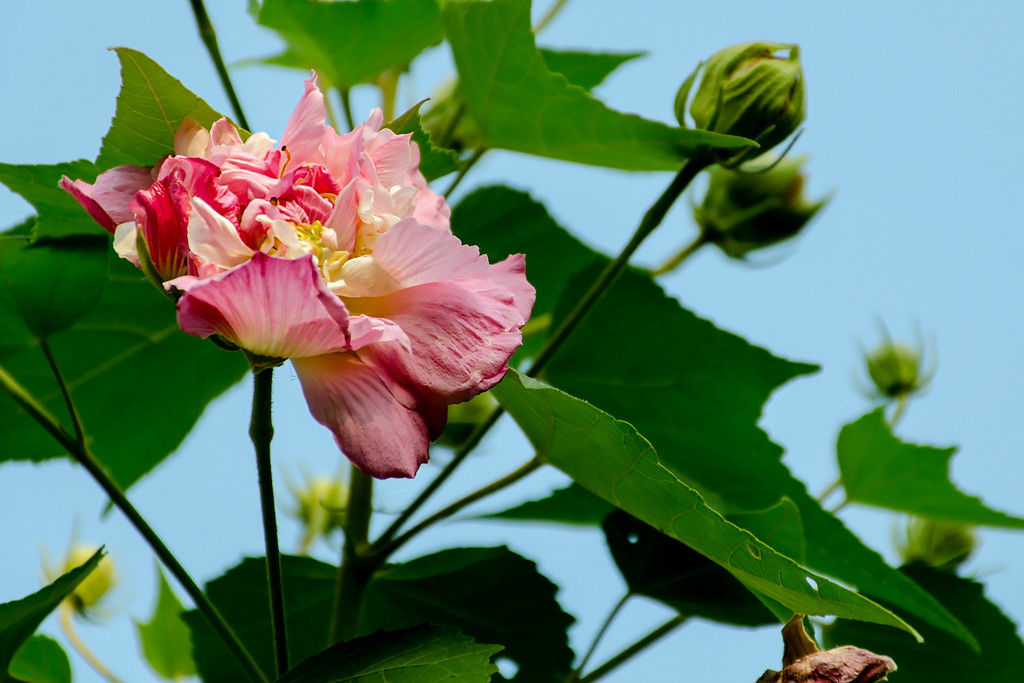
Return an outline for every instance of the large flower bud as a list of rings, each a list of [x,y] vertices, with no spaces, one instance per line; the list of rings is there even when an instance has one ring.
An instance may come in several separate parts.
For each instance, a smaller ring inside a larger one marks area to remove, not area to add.
[[[109,556],[104,556],[91,573],[82,580],[67,599],[75,612],[79,614],[86,614],[98,605],[117,583],[117,576],[112,562]],[[95,554],[98,548],[91,546],[73,545],[59,570],[59,574],[64,574],[83,564]]]
[[[915,517],[910,519],[907,525],[905,543],[901,544],[899,550],[905,563],[920,562],[939,569],[953,571],[970,557],[977,544],[976,535],[970,527],[952,523]]]
[[[695,219],[702,231],[703,239],[719,246],[725,254],[733,258],[742,258],[750,251],[778,243],[798,234],[827,202],[827,198],[817,202],[809,202],[803,195],[804,175],[801,168],[804,158],[784,159],[767,171],[732,170],[713,166],[709,171],[710,179],[707,193],[702,204],[694,208]]]
[[[881,396],[889,398],[900,398],[921,390],[930,379],[930,374],[922,372],[922,357],[920,352],[904,343],[887,341],[866,356],[866,362],[868,373],[877,390]]]
[[[761,147],[746,151],[723,162],[731,167],[769,150],[791,135],[804,120],[806,113],[805,87],[798,46],[778,43],[756,42],[736,45],[717,52],[687,78],[677,94],[675,112],[680,124],[686,126],[685,115],[691,87],[699,71],[704,71],[689,108],[695,128],[754,139]]]
[[[341,481],[320,477],[316,477],[305,482],[301,487],[289,485],[295,497],[295,506],[289,511],[300,523],[303,529],[303,534],[300,544],[299,554],[307,554],[311,546],[318,538],[326,537],[335,530],[343,527],[346,517],[347,493]]]

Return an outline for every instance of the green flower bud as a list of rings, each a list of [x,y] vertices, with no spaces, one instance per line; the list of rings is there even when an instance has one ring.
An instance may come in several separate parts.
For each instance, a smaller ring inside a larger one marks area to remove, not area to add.
[[[922,518],[911,518],[906,527],[906,542],[900,545],[899,550],[905,563],[920,562],[939,569],[953,571],[970,557],[977,544],[977,538],[972,528],[952,523]]]
[[[345,510],[347,502],[347,492],[341,481],[317,477],[306,482],[302,488],[288,484],[295,498],[295,506],[288,512],[300,522],[303,528],[303,535],[300,546],[299,554],[306,554],[314,541],[321,537],[325,537],[335,530],[343,527],[345,520]]]
[[[904,397],[923,388],[930,378],[922,373],[920,352],[903,343],[886,341],[867,356],[866,361],[869,376],[880,394],[885,397],[894,398]]]
[[[490,394],[485,392],[474,397],[466,402],[450,405],[448,409],[448,418],[446,426],[440,437],[436,440],[437,444],[454,448],[460,445],[481,422],[486,419],[497,406],[497,402]]]
[[[431,97],[431,106],[421,118],[421,125],[430,135],[434,144],[454,151],[458,153],[464,150],[477,148],[482,145],[483,139],[479,128],[468,111],[467,106],[456,79],[452,78],[441,84]]]
[[[67,598],[74,611],[83,616],[96,607],[117,583],[117,576],[111,558],[107,554],[100,561],[93,571],[87,576],[82,581]],[[73,545],[68,555],[62,563],[58,574],[62,575],[73,569],[82,565],[94,555],[98,548],[94,546]]]
[[[802,195],[805,178],[801,168],[805,158],[783,159],[769,170],[759,171],[713,167],[709,170],[709,187],[702,204],[694,208],[694,217],[702,232],[702,240],[715,244],[730,258],[742,258],[750,251],[772,245],[797,235],[827,202],[827,198],[817,202],[810,202]]]
[[[733,166],[770,150],[797,130],[807,114],[804,80],[798,46],[764,42],[755,42],[736,45],[717,52],[688,77],[678,92],[675,105],[676,116],[681,125],[686,126],[685,115],[691,87],[702,68],[703,75],[688,109],[695,128],[754,139],[761,147],[746,151],[721,163]],[[788,51],[786,56],[776,55]]]

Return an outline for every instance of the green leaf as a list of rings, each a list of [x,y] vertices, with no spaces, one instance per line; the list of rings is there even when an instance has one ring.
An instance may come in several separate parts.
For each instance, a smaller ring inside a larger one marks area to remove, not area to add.
[[[768,508],[785,495],[799,508],[806,548],[806,565],[883,599],[972,643],[972,635],[933,597],[890,566],[814,500],[781,462],[782,449],[771,441],[757,425],[763,405],[775,389],[791,379],[814,370],[814,366],[784,360],[693,315],[645,276],[627,271],[575,331],[545,371],[553,384],[632,424],[658,449],[665,467],[701,493],[715,509],[728,513]],[[595,276],[593,271],[580,274],[564,293],[555,320],[573,305]],[[637,338],[644,339],[644,354],[618,355],[609,363],[608,349],[632,348]]]
[[[46,338],[69,327],[92,310],[98,302],[107,282],[109,242],[105,237],[87,236],[57,240],[37,240],[32,244],[27,237],[0,235],[0,286],[8,290],[22,320],[33,335],[39,338]]]
[[[500,646],[481,644],[451,628],[442,628],[424,625],[402,631],[378,633],[337,645],[303,662],[279,679],[277,683],[424,683],[447,680],[468,683],[487,683],[497,668],[490,661],[491,656],[501,650]]]
[[[566,77],[551,71],[537,47],[530,26],[530,0],[463,0],[446,2],[443,11],[446,35],[451,45],[463,93],[474,121],[478,124],[489,146],[581,163],[631,170],[678,170],[683,159],[706,147],[738,149],[752,145],[749,140],[674,127],[610,109],[581,88],[570,84]]]
[[[562,51],[540,48],[541,53],[548,68],[564,76],[571,84],[589,91],[601,84],[608,76],[623,64],[639,57],[645,56],[645,52],[619,53],[599,53],[580,51]]]
[[[567,487],[555,491],[547,498],[527,502],[509,509],[483,516],[489,518],[531,521],[553,522],[582,525],[600,525],[608,515],[615,510],[614,506],[574,483]]]
[[[881,408],[842,428],[837,442],[838,460],[847,500],[956,523],[1024,529],[1024,520],[988,508],[978,498],[961,493],[949,479],[949,464],[957,448],[937,448],[906,443],[894,437]]]
[[[385,569],[372,581],[366,593],[361,629],[364,634],[377,629],[399,628],[427,622],[457,627],[480,642],[500,643],[506,648],[502,656],[512,660],[519,666],[514,680],[526,683],[549,680],[563,680],[572,668],[573,653],[568,644],[567,629],[574,619],[561,610],[555,598],[556,586],[537,571],[535,564],[503,547],[495,548],[463,548],[447,550]]]
[[[38,213],[33,236],[44,237],[64,237],[76,235],[104,235],[108,234],[82,207],[71,195],[58,186],[60,178],[65,175],[72,179],[79,179],[93,183],[100,170],[91,162],[84,159],[55,165],[20,165],[0,164],[0,181],[31,204]]]
[[[650,597],[678,610],[683,615],[743,626],[756,626],[775,623],[776,618],[736,577],[703,555],[624,512],[618,510],[605,520],[603,528],[609,549],[631,593]]]
[[[813,574],[722,517],[705,503],[699,494],[681,481],[660,463],[650,443],[628,424],[617,420],[585,402],[512,370],[495,390],[499,402],[514,417],[537,450],[538,455],[570,475],[577,483],[650,525],[680,541],[727,569],[749,589],[760,592],[792,612],[823,615],[830,614],[887,624],[913,632],[912,628],[897,616],[849,590]],[[787,620],[790,614],[775,614]]]
[[[307,0],[265,0],[259,15],[260,24],[277,32],[287,44],[289,52],[303,59],[306,65],[322,73],[331,85],[344,89],[369,80],[388,69],[401,68],[428,47],[439,43],[443,38],[443,28],[436,0],[359,0],[352,2],[322,2]]]
[[[161,157],[173,153],[175,132],[186,117],[191,117],[207,128],[222,116],[143,53],[127,48],[113,48],[121,63],[122,86],[117,101],[116,113],[111,126],[104,138],[96,164],[101,169],[127,164],[145,167],[151,166]]]
[[[412,133],[412,140],[417,143],[420,153],[419,170],[429,182],[459,169],[461,163],[459,157],[451,150],[435,147],[429,133],[422,128],[419,110],[425,100],[417,104],[401,116],[383,126],[399,134]]]
[[[920,628],[925,639],[923,646],[900,634],[861,623],[838,621],[823,631],[828,646],[851,644],[890,656],[900,668],[892,678],[895,683],[934,683],[938,681],[984,681],[988,683],[1020,683],[1024,658],[1024,647],[1015,624],[984,596],[983,587],[980,583],[940,570],[920,565],[910,565],[901,569],[907,576],[941,598],[951,611],[978,639],[981,651],[977,652],[949,634],[929,626]]]
[[[17,651],[37,629],[40,624],[96,567],[104,554],[101,547],[92,557],[79,567],[71,570],[40,590],[22,599],[0,604],[0,672],[8,671]]]
[[[58,642],[44,635],[33,635],[23,643],[15,655],[9,669],[10,674],[24,683],[71,683],[72,679],[69,658]]]
[[[112,259],[109,281],[95,309],[48,340],[77,406],[95,454],[122,487],[130,486],[177,448],[211,400],[240,379],[248,367],[240,353],[231,354],[178,330],[173,304],[154,289],[134,266],[121,259]],[[72,425],[60,392],[42,353],[29,336],[20,344],[7,344],[7,337],[16,338],[8,326],[19,319],[11,297],[0,289],[0,362],[71,431]],[[39,461],[67,454],[6,395],[0,392],[0,462],[11,460]]]
[[[360,630],[364,635],[377,629],[398,629],[426,622],[456,627],[481,642],[496,642],[508,647],[506,655],[520,665],[516,680],[528,683],[544,679],[546,673],[568,674],[573,657],[566,631],[573,618],[562,612],[554,598],[556,586],[538,573],[534,564],[504,548],[465,548],[448,550],[382,569],[366,588]],[[297,661],[316,655],[328,638],[338,568],[308,558],[284,557],[282,565],[290,657]],[[250,558],[207,585],[207,593],[269,676],[274,668],[264,559]],[[196,665],[205,683],[239,681],[240,669],[201,615],[191,611],[184,617],[191,629]]]
[[[159,588],[158,599],[153,614],[148,624],[136,620],[135,624],[143,655],[152,667],[161,677],[172,680],[197,674],[191,651],[190,632],[182,617],[184,608],[168,584],[162,572],[158,569]]]

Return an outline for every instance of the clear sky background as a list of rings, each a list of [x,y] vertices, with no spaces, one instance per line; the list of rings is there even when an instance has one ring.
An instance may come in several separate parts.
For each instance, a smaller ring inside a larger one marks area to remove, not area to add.
[[[919,326],[939,367],[929,394],[911,406],[897,433],[907,441],[962,448],[952,464],[954,481],[995,508],[1023,516],[1021,303],[1024,209],[1021,200],[1024,94],[1019,45],[1024,6],[1016,2],[847,3],[726,1],[699,3],[647,0],[574,0],[540,37],[544,47],[650,52],[622,68],[595,92],[613,107],[670,122],[677,86],[699,60],[732,43],[758,39],[801,44],[809,95],[808,123],[794,153],[810,155],[810,195],[837,194],[803,237],[743,266],[708,248],[661,283],[685,306],[783,357],[820,363],[824,371],[784,387],[769,403],[761,424],[786,450],[785,463],[817,493],[836,477],[835,438],[840,426],[870,409],[854,380],[864,377],[860,347],[877,344],[881,319],[895,337],[913,342]],[[95,156],[113,113],[120,80],[117,59],[103,48],[122,45],[142,50],[221,112],[231,112],[184,1],[2,2],[5,36],[0,45],[0,162],[51,163]],[[122,578],[101,627],[82,627],[82,635],[125,682],[154,678],[139,658],[130,618],[147,619],[154,600],[154,558],[118,513],[100,516],[106,500],[86,474],[64,462],[0,465],[0,602],[21,597],[39,588],[40,547],[56,558],[64,551],[74,528],[79,541],[106,545]],[[244,557],[262,554],[255,471],[247,430],[250,386],[244,382],[214,403],[177,454],[132,489],[129,495],[200,583],[218,575]],[[458,195],[489,182],[505,182],[533,193],[564,226],[592,245],[615,254],[670,178],[667,174],[628,174],[493,151],[469,174]],[[406,546],[404,557],[454,545],[507,545],[533,560],[558,584],[563,606],[578,619],[570,634],[581,652],[624,589],[597,531],[465,521],[453,523]],[[607,681],[687,680],[752,681],[781,657],[777,628],[740,631],[693,621]],[[278,476],[336,472],[339,456],[327,432],[310,419],[291,370],[277,372],[275,457]],[[989,596],[1020,624],[1024,619],[1024,534],[988,531],[965,572],[984,578]],[[232,70],[251,127],[278,138],[302,90],[302,73],[249,66]],[[276,53],[280,42],[246,15],[244,0],[221,0],[209,7],[227,62]],[[529,457],[528,445],[511,424],[488,437],[475,459],[438,498],[449,501]],[[601,661],[666,619],[670,611],[638,599],[615,624],[593,661]],[[657,263],[696,234],[683,203],[638,254],[637,262]],[[420,61],[400,93],[399,109],[426,96],[453,68],[444,46]],[[894,514],[849,506],[840,516],[891,560]],[[477,508],[481,512],[542,495],[565,479],[547,471]],[[394,512],[422,485],[419,481],[381,484],[376,505]],[[14,225],[32,211],[21,199],[0,187],[0,226]],[[299,529],[282,518],[282,544],[294,551]],[[76,682],[99,680],[72,654]],[[363,114],[375,103],[370,93],[356,92],[355,109]],[[335,562],[335,550],[321,544],[316,556]],[[42,631],[57,634],[52,619]],[[288,496],[279,476],[279,499]]]

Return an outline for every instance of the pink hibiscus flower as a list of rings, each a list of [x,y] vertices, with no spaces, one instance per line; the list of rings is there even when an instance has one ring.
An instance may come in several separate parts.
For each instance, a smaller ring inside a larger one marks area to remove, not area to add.
[[[179,295],[176,318],[184,332],[204,338],[215,334],[246,350],[254,363],[272,365],[291,358],[313,417],[331,430],[342,452],[363,471],[378,478],[413,476],[428,456],[428,444],[444,427],[448,405],[468,399],[500,382],[534,303],[535,291],[525,278],[524,256],[515,255],[495,265],[450,233],[448,205],[428,187],[418,168],[419,149],[409,136],[383,129],[380,109],[343,137],[325,124],[324,98],[311,77],[278,145],[262,132],[243,140],[227,118],[216,122],[209,131],[188,119],[176,133],[175,154],[151,169],[123,166],[104,172],[93,185],[65,178],[60,182],[114,238],[115,251],[139,265],[138,244],[167,289]]]

